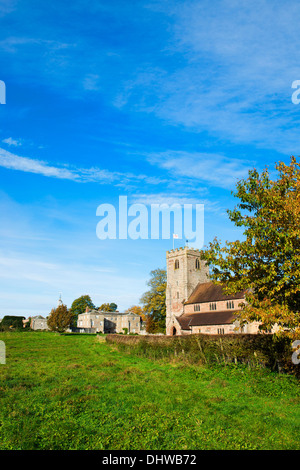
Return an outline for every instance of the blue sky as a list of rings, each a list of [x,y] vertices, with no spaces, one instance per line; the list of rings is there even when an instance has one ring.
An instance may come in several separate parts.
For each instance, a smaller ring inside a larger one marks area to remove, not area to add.
[[[105,202],[117,206],[119,196],[126,195],[129,203],[200,203],[205,207],[205,244],[216,237],[231,240],[242,236],[228,220],[226,210],[237,202],[231,195],[237,180],[247,176],[248,169],[269,167],[273,172],[275,161],[289,161],[291,155],[299,156],[300,106],[292,103],[292,82],[300,79],[299,52],[300,41],[299,32],[300,6],[298,1],[151,1],[74,1],[0,0],[0,79],[6,83],[6,104],[0,107],[0,315],[47,315],[56,304],[60,293],[68,306],[80,295],[89,294],[96,305],[106,302],[116,302],[121,310],[138,303],[146,289],[150,271],[158,267],[165,267],[165,251],[172,248],[173,240],[99,240],[96,235],[96,208]]]

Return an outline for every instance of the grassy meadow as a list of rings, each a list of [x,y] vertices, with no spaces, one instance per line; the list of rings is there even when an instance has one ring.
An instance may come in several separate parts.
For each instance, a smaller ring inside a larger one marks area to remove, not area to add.
[[[34,450],[39,449],[65,450],[69,449],[102,450],[138,450],[255,449],[300,449],[300,387],[297,378],[257,367],[253,369],[243,365],[189,365],[179,361],[152,360],[123,352],[108,344],[103,337],[91,335],[63,335],[47,332],[0,332],[0,339],[6,343],[6,364],[0,364],[0,449]]]

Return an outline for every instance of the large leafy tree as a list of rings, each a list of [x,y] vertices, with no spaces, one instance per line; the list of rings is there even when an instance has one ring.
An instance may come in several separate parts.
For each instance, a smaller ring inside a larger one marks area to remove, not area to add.
[[[10,316],[8,315],[3,317],[2,321],[0,321],[0,327],[5,330],[6,329],[23,329],[23,320],[25,320],[25,317],[15,316]]]
[[[73,319],[72,322],[75,326],[76,325],[78,317],[79,314],[83,313],[86,309],[87,308],[92,309],[96,308],[92,301],[89,295],[83,295],[78,298],[74,300],[71,306],[70,310],[73,315]]]
[[[103,303],[98,309],[98,310],[108,312],[115,312],[117,309],[117,304],[112,302],[113,303]]]
[[[71,325],[73,317],[72,311],[68,309],[66,305],[62,304],[60,304],[56,309],[52,309],[50,314],[47,320],[47,324],[50,330],[53,331],[62,332],[64,331]]]
[[[220,240],[215,239],[209,245],[208,249],[203,251],[202,256],[211,266],[211,276],[214,281],[223,285],[227,293],[234,293],[247,288],[246,302],[241,316],[244,321],[260,321],[262,329],[269,330],[275,323],[284,328],[296,329],[299,327],[300,293],[300,163],[292,156],[289,166],[282,162],[276,163],[277,179],[271,179],[267,168],[261,174],[255,169],[249,171],[247,179],[238,182],[234,196],[240,199],[239,204],[232,210],[228,210],[229,219],[238,227],[243,227],[243,239],[232,242],[226,242],[222,247]]]
[[[150,272],[151,279],[146,283],[151,289],[142,295],[140,301],[143,306],[143,310],[146,316],[146,331],[149,333],[165,332],[166,308],[166,289],[167,277],[166,270],[158,268]]]

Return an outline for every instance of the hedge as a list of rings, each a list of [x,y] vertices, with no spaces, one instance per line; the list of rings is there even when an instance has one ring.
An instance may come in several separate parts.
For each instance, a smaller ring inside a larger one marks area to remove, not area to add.
[[[21,320],[25,320],[25,317],[17,316],[11,316],[7,315],[3,317],[2,321],[0,321],[0,328],[1,330],[5,330],[10,328],[19,329],[23,329],[23,321]]]
[[[292,359],[292,340],[286,336],[278,336],[270,334],[239,334],[217,335],[206,335],[202,334],[182,336],[128,336],[113,334],[106,336],[106,342],[116,345],[124,351],[128,351],[154,359],[163,359],[185,361],[192,364],[220,364],[239,363],[246,364],[250,367],[263,366],[281,372],[292,373],[300,378],[300,365],[293,364]]]

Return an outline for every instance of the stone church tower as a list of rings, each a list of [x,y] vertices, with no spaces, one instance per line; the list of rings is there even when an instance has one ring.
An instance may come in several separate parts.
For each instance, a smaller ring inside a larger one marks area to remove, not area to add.
[[[199,283],[204,283],[209,281],[209,269],[205,262],[200,259],[200,251],[187,247],[177,249],[168,251],[166,256],[167,266],[167,278],[166,301],[166,335],[174,335],[180,327],[176,319],[184,313],[184,301],[187,301],[192,292]]]

